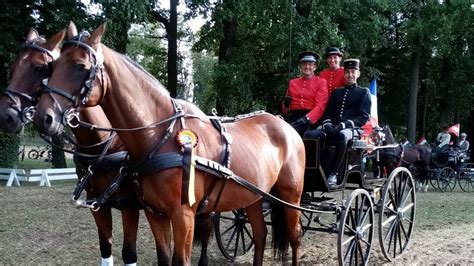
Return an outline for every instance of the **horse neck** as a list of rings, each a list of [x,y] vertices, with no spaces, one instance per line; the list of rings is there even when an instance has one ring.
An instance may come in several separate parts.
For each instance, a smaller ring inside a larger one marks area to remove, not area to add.
[[[77,142],[80,146],[90,146],[102,142],[106,140],[110,137],[110,133],[105,131],[92,130],[88,128],[80,127],[72,128],[72,132],[76,138]],[[95,125],[99,127],[110,127],[111,125],[104,113],[102,109],[98,106],[94,107],[91,107],[81,110],[80,117],[82,121]],[[121,144],[120,140],[116,141],[115,140],[109,150],[113,152],[118,150]],[[96,148],[87,149],[83,152],[99,153],[102,152],[103,145]]]
[[[385,139],[387,144],[395,144],[396,142],[396,141],[389,127],[387,125],[385,128]]]
[[[134,128],[143,127],[168,118],[175,114],[169,93],[161,84],[152,77],[134,65],[123,56],[104,46],[104,66],[106,74],[108,77],[106,90],[107,90],[101,105],[108,119],[113,127],[118,128]],[[132,159],[138,159],[142,158],[148,154],[154,146],[154,144],[160,141],[164,135],[169,123],[165,123],[153,128],[144,130],[126,131],[118,131],[119,136],[127,148]]]

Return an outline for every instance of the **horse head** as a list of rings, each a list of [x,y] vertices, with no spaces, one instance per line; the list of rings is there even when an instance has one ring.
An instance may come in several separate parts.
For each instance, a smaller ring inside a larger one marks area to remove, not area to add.
[[[17,59],[12,68],[12,77],[0,100],[0,128],[6,132],[11,133],[18,133],[23,127],[27,123],[31,121],[36,103],[40,94],[42,87],[42,81],[50,76],[51,63],[59,57],[59,46],[64,38],[65,32],[61,31],[47,39],[40,36],[36,30],[31,29],[28,34]]]
[[[106,91],[104,83],[106,82],[105,73],[103,70],[103,58],[100,41],[105,30],[105,23],[99,27],[91,34],[84,32],[78,33],[76,25],[71,21],[67,29],[67,38],[63,44],[61,51],[61,57],[53,63],[53,70],[48,83],[45,87],[44,91],[39,100],[33,120],[39,131],[47,135],[53,135],[61,133],[65,125],[71,125],[71,121],[78,116],[77,112],[82,108],[96,106],[100,103]]]

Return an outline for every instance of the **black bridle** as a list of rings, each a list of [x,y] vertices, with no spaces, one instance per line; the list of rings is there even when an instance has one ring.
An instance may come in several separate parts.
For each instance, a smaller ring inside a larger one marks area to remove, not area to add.
[[[80,105],[86,105],[95,83],[96,76],[98,72],[100,73],[101,85],[103,85],[104,76],[103,63],[103,55],[97,52],[90,46],[83,41],[83,37],[88,37],[91,35],[87,32],[81,32],[80,34],[64,42],[62,48],[63,49],[68,46],[74,46],[84,48],[88,53],[91,66],[88,77],[84,81],[82,85],[78,96],[72,94],[67,92],[60,88],[53,87],[45,83],[43,92],[50,94],[54,101],[57,102],[55,98],[51,95],[54,94],[59,95],[64,98],[68,100],[73,104],[73,108],[76,108]]]
[[[42,92],[44,85],[44,81],[38,89],[38,90],[34,95],[30,95],[19,91],[8,86],[3,93],[5,95],[9,98],[12,103],[11,107],[15,109],[19,114],[21,114],[20,118],[23,123],[27,123],[31,122],[35,109],[35,107]],[[56,60],[59,56],[58,52],[51,51],[47,49],[39,46],[45,42],[45,38],[39,37],[21,46],[20,52],[30,49],[38,51],[44,53],[52,60],[47,62],[47,73],[46,78],[50,77],[52,70],[52,62]],[[21,104],[16,97],[26,99],[31,105],[22,109]]]

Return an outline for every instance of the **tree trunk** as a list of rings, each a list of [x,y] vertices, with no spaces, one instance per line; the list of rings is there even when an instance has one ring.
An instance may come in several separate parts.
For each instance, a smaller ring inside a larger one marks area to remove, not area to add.
[[[64,151],[56,147],[59,147],[63,148],[64,146],[64,141],[63,137],[59,136],[53,136],[52,139],[53,144],[52,149],[52,164],[53,168],[67,168]]]
[[[168,71],[168,81],[167,87],[170,93],[171,97],[177,97],[177,0],[170,0],[170,10],[169,31],[167,32],[168,38],[168,65],[167,63],[168,68],[167,73]]]
[[[229,50],[236,46],[236,37],[237,23],[234,21],[228,20],[224,22],[224,28],[223,26],[224,34],[224,38],[220,42],[218,58],[218,63],[220,64],[224,63],[229,54]],[[216,102],[216,109],[219,114],[225,114],[225,105],[228,92],[227,89],[229,87],[224,84],[218,84],[221,83],[225,83],[228,81],[222,80],[216,80],[217,95],[218,95]]]
[[[417,96],[419,84],[419,75],[420,55],[419,51],[412,52],[410,67],[410,80],[409,103],[408,126],[407,124],[408,132],[408,139],[411,144],[415,143],[416,130],[417,104]]]
[[[427,86],[426,82],[422,82],[423,101],[423,108],[420,121],[421,126],[420,132],[420,136],[426,137],[426,119],[427,115],[428,97],[428,84]]]

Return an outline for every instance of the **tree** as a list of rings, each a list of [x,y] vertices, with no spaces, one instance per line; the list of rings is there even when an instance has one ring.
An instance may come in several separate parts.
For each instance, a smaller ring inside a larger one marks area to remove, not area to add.
[[[30,15],[32,14],[32,7],[26,4],[31,1],[16,1],[8,4],[6,1],[0,1],[0,8],[2,11],[0,14],[0,20],[3,22],[0,26],[0,62],[3,64],[0,68],[0,80],[1,92],[5,89],[8,81],[10,78],[10,71],[13,61],[16,57],[21,45],[24,41],[24,39],[30,28],[33,23],[33,19]],[[0,167],[12,168],[16,166],[18,162],[18,158],[17,154],[19,146],[20,140],[19,136],[11,135],[0,133]]]
[[[166,30],[168,42],[168,51],[167,74],[167,87],[170,92],[171,97],[177,97],[177,0],[170,0],[169,18],[167,19],[163,9],[155,9],[150,12],[156,20],[163,24]]]

